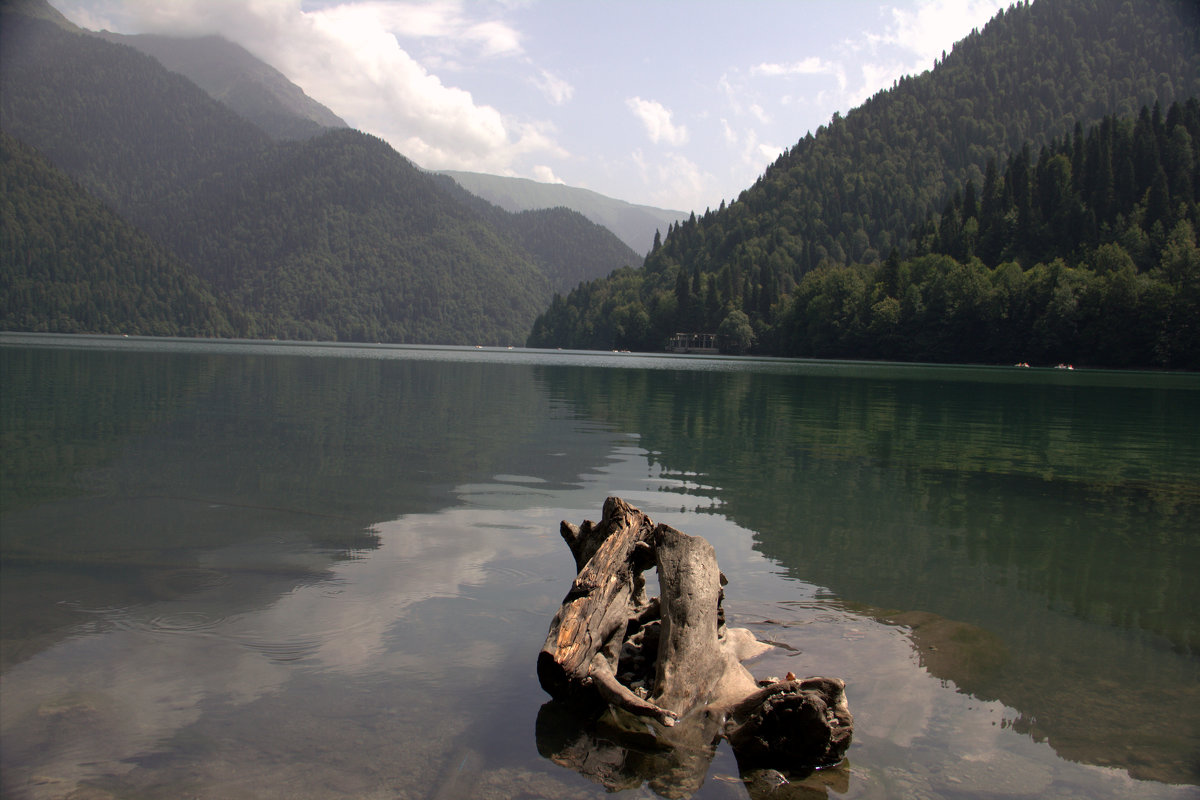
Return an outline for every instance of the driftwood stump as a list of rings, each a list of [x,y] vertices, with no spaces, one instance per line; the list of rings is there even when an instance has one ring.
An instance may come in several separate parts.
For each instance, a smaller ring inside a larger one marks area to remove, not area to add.
[[[651,754],[658,780],[669,774],[668,786],[652,785],[664,797],[687,796],[702,782],[716,745],[723,736],[730,742],[742,770],[765,768],[797,773],[837,764],[843,757],[852,736],[852,718],[846,703],[843,680],[819,677],[756,681],[741,662],[768,649],[747,630],[726,628],[723,607],[724,578],[708,541],[653,522],[647,515],[617,497],[605,501],[601,523],[561,524],[561,532],[576,561],[577,576],[552,622],[536,666],[541,685],[557,702],[546,719],[571,717],[570,709],[591,708],[593,722],[601,712],[611,711],[605,734],[595,741],[614,742],[614,730],[624,730],[627,748]],[[547,756],[587,774],[596,767],[595,753],[581,754],[588,737],[544,735],[539,716],[539,745]],[[652,566],[657,569],[661,598],[647,597],[643,573]],[[614,789],[632,776],[614,767],[612,781],[592,775]]]

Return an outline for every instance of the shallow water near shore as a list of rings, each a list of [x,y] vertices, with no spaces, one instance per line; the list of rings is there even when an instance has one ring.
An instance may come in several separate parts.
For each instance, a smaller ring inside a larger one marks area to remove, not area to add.
[[[700,788],[665,785],[630,762],[609,771],[608,787],[555,761],[555,735],[533,664],[575,571],[557,524],[598,518],[605,496],[619,495],[661,521],[713,542],[727,585],[728,620],[776,646],[748,666],[756,675],[827,674],[844,678],[857,729],[846,763],[777,789],[776,797],[1196,798],[1200,779],[1200,444],[1200,376],[474,349],[0,335],[0,644],[0,774],[5,798],[539,798],[691,796],[704,799],[762,796],[762,786],[747,786],[727,745],[716,748]]]

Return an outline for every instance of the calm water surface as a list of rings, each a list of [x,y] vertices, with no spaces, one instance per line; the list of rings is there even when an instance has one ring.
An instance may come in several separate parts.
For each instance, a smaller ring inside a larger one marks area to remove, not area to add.
[[[844,677],[857,729],[847,762],[769,795],[792,798],[979,797],[1197,798],[1200,775],[1200,375],[910,366],[461,349],[332,346],[9,335],[0,336],[0,601],[0,766],[5,798],[559,798],[687,796],[730,799],[767,795],[742,783],[731,750],[719,747],[698,791],[656,780],[654,755],[598,745],[587,775],[560,765],[563,744],[582,735],[577,721],[562,725],[534,676],[535,657],[575,572],[557,522],[596,519],[606,495],[620,495],[662,521],[711,540],[726,575],[728,617],[778,646],[748,665],[756,675],[824,674]]]

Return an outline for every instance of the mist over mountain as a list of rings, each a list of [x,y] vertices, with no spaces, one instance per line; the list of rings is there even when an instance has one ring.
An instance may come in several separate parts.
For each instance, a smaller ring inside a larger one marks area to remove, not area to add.
[[[277,70],[252,55],[242,47],[218,36],[187,38],[144,34],[126,35],[104,31],[96,34],[109,42],[127,45],[155,58],[169,70],[185,76],[211,96],[276,139],[298,139],[309,138],[330,129],[348,127],[347,123],[326,107],[314,100]]]
[[[560,207],[568,208],[578,212],[594,222],[609,228],[634,251],[644,253],[648,251],[656,233],[665,233],[669,226],[686,218],[689,213],[634,204],[608,197],[589,190],[558,184],[543,183],[527,179],[507,177],[478,173],[446,170],[440,172],[451,177],[469,191],[507,210],[515,212]]]
[[[513,215],[475,198],[445,178],[425,173],[381,140],[347,129],[281,142],[191,81],[138,50],[56,24],[46,6],[25,0],[0,14],[0,129],[44,156],[46,163],[72,180],[53,191],[76,185],[138,231],[229,312],[229,326],[214,325],[221,333],[278,338],[474,344],[520,343],[537,313],[557,291],[642,260],[610,233],[572,212]],[[102,315],[62,319],[34,293],[8,291],[45,273],[45,259],[67,260],[73,275],[95,268],[67,226],[53,248],[4,248],[3,290],[17,303],[4,317],[6,327],[89,331],[188,330],[165,317],[160,326]],[[130,255],[115,247],[107,256],[117,283],[140,274]],[[123,285],[116,291],[136,297],[136,285]]]
[[[81,33],[85,30],[78,27],[44,0],[0,0],[0,14],[12,14],[34,19],[39,19],[50,22],[66,30],[77,33]]]
[[[348,124],[328,108],[314,100],[273,67],[220,36],[189,38],[145,34],[127,35],[101,31],[98,36],[113,43],[127,45],[155,58],[171,71],[185,76],[215,99],[278,140],[306,139]],[[585,189],[478,173],[443,171],[471,193],[513,213],[566,208],[578,212],[591,221],[609,229],[639,255],[648,251],[655,233],[686,217],[686,213],[626,203]],[[622,254],[623,263],[632,263],[633,258]],[[574,288],[575,282],[563,288]]]

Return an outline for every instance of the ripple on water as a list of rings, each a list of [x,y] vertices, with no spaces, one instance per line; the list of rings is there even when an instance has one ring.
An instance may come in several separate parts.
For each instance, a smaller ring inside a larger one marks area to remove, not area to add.
[[[148,592],[157,599],[168,600],[227,585],[230,580],[228,574],[217,570],[204,568],[177,568],[175,569],[157,569],[147,570],[143,575],[143,582]]]
[[[316,655],[324,643],[322,638],[315,636],[273,640],[236,637],[239,643],[251,650],[263,654],[273,662],[282,663],[289,663],[302,661]]]
[[[536,570],[508,565],[492,563],[486,563],[478,566],[486,573],[497,576],[504,581],[508,587],[519,586],[537,583],[561,583],[559,576],[547,575],[544,570]]]
[[[218,629],[227,620],[226,616],[211,614],[199,611],[179,611],[170,613],[156,614],[146,619],[141,625],[148,631],[154,633],[172,635],[194,635],[210,633]]]
[[[334,579],[308,588],[299,595],[289,594],[259,615],[240,612],[227,589],[232,577],[216,570],[198,569],[154,570],[143,578],[155,601],[119,606],[90,607],[68,601],[62,602],[87,620],[78,632],[85,634],[120,631],[155,640],[184,643],[189,639],[217,644],[224,643],[260,654],[274,663],[294,665],[314,658],[332,644],[372,638],[368,629],[377,626],[380,610],[358,598],[349,597],[344,584]],[[290,597],[301,597],[298,606],[287,606]]]

